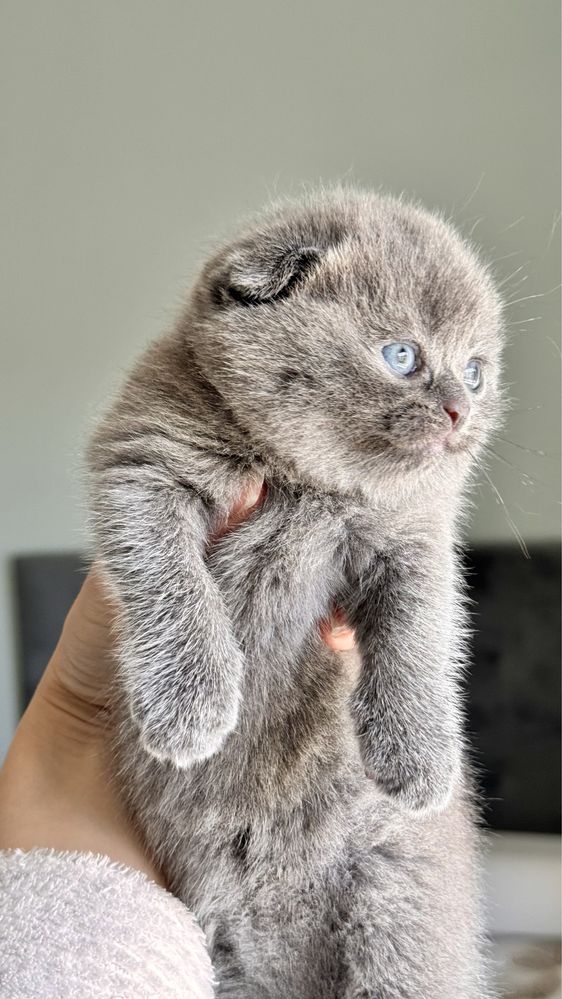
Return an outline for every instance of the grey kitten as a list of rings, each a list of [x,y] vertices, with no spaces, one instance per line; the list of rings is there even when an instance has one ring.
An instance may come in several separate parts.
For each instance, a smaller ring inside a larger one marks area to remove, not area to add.
[[[341,189],[275,207],[207,262],[176,328],[148,350],[95,435],[89,455],[96,549],[122,605],[119,681],[124,710],[119,755],[123,786],[146,841],[177,895],[194,911],[207,935],[221,997],[252,999],[471,999],[489,995],[481,960],[473,821],[464,763],[458,684],[464,661],[465,623],[456,543],[461,497],[471,466],[500,413],[501,305],[487,271],[445,221],[401,200]],[[356,632],[361,663],[357,671],[321,643],[317,626],[335,604],[344,609]],[[266,500],[245,525],[212,545],[208,541],[245,484],[265,476]]]

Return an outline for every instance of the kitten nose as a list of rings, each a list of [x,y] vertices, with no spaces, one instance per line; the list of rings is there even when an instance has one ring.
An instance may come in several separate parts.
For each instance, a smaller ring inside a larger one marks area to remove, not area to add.
[[[448,399],[443,402],[443,408],[450,418],[453,429],[458,429],[464,422],[468,414],[470,407],[468,401],[459,396],[454,398]]]

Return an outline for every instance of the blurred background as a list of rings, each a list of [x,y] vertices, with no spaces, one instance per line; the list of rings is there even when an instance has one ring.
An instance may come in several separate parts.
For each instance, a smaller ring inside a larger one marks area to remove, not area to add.
[[[142,347],[171,321],[201,258],[241,215],[277,194],[300,192],[303,183],[341,181],[408,194],[448,214],[493,263],[508,304],[507,376],[514,406],[486,470],[479,475],[467,552],[476,607],[475,665],[469,684],[469,729],[487,803],[485,817],[492,829],[486,870],[490,929],[497,936],[504,963],[505,996],[556,995],[559,924],[559,822],[560,266],[560,17],[558,0],[379,0],[194,3],[183,0],[50,0],[2,0],[0,75],[4,147],[1,162],[2,262],[0,610],[0,757],[4,752],[79,580],[77,555],[86,545],[80,462],[91,421]]]

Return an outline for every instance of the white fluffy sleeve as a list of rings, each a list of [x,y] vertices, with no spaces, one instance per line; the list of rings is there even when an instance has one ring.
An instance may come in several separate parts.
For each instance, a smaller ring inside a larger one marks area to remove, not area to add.
[[[0,851],[0,996],[4,999],[133,999],[210,999],[214,995],[212,970],[203,935],[194,918],[180,902],[141,873],[92,854],[59,852],[38,848],[27,853],[18,850]]]

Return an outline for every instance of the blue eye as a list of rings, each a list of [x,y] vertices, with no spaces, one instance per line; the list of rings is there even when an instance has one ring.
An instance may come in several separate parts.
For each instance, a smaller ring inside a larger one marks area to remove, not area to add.
[[[382,348],[382,353],[385,360],[390,369],[396,374],[402,376],[407,376],[416,370],[418,366],[418,362],[415,349],[411,344],[398,342],[389,344]]]
[[[480,362],[475,359],[471,359],[464,370],[463,377],[465,383],[473,392],[480,386],[482,379],[482,370]]]

